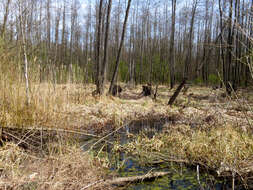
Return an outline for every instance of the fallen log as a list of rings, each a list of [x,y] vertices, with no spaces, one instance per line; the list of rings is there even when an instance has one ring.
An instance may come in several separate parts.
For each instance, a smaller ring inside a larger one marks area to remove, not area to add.
[[[121,177],[109,180],[107,180],[103,183],[106,185],[121,185],[127,183],[135,183],[143,181],[155,179],[156,178],[165,176],[169,174],[171,172],[150,172],[144,175],[137,176],[125,177]]]
[[[187,78],[184,78],[183,80],[174,93],[170,99],[168,103],[168,105],[170,105],[171,106],[174,102],[179,94],[181,90],[184,86],[186,82]]]
[[[150,180],[161,177],[168,175],[171,172],[150,172],[144,175],[137,176],[125,177],[119,177],[114,179],[102,180],[97,181],[93,183],[89,184],[81,189],[82,190],[88,189],[88,188],[96,186],[102,186],[119,185],[123,185],[127,183],[135,183],[144,181],[149,180]]]

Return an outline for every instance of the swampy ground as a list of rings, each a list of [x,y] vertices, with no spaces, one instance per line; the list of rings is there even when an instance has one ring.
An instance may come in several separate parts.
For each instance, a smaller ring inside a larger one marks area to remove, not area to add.
[[[253,122],[253,89],[240,89],[230,97],[226,96],[223,89],[214,90],[209,87],[191,86],[185,94],[181,92],[173,106],[168,106],[168,101],[174,91],[165,86],[159,86],[156,101],[149,97],[140,97],[141,87],[129,88],[123,83],[123,92],[119,97],[105,96],[92,96],[92,92],[96,89],[94,85],[80,85],[74,84],[60,85],[46,84],[32,85],[31,101],[28,107],[25,103],[25,91],[22,85],[4,89],[0,92],[1,102],[0,111],[1,115],[2,139],[0,150],[0,188],[11,189],[114,189],[118,187],[108,185],[102,182],[117,177],[118,173],[110,170],[110,162],[109,158],[94,155],[91,151],[83,151],[80,147],[80,139],[84,136],[91,136],[100,139],[134,120],[148,120],[164,118],[168,121],[163,128],[163,132],[148,138],[147,136],[133,135],[134,141],[122,145],[114,144],[114,151],[129,153],[138,157],[145,163],[150,164],[177,162],[183,162],[189,165],[199,165],[215,172],[222,176],[230,176],[235,175],[247,185],[248,181],[252,180],[253,162]]]

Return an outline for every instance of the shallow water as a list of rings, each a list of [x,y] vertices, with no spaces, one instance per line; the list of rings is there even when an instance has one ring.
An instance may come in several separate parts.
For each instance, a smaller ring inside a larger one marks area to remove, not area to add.
[[[118,172],[119,176],[131,176],[142,175],[147,173],[151,171],[169,171],[170,173],[168,176],[162,177],[152,181],[145,182],[133,184],[127,187],[128,190],[175,190],[179,189],[204,190],[228,190],[232,189],[232,184],[231,180],[227,180],[223,178],[218,178],[218,177],[208,173],[208,171],[200,168],[199,177],[195,167],[188,167],[182,164],[172,163],[164,165],[160,165],[152,166],[143,165],[130,155],[126,155],[125,153],[118,153],[118,156],[111,152],[111,145],[109,145],[103,149],[108,153],[108,157],[112,165],[110,169]],[[160,120],[144,121],[134,121],[120,130],[112,136],[108,137],[107,141],[114,142],[118,142],[122,145],[133,140],[132,138],[129,138],[128,134],[144,134],[151,138],[157,133],[162,132],[164,124],[170,122],[164,118]],[[85,138],[87,139],[83,139],[83,149],[86,150],[97,140]],[[241,190],[246,189],[242,186],[236,184],[236,190]],[[99,145],[95,148],[99,150],[101,147]],[[100,144],[104,144],[104,142]]]

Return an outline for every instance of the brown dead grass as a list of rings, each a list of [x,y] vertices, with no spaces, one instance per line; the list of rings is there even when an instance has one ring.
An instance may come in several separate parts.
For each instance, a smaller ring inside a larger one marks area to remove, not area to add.
[[[232,176],[234,172],[240,178],[244,180],[248,178],[253,172],[253,147],[252,124],[253,118],[252,103],[249,99],[245,99],[245,90],[239,90],[237,94],[230,97],[222,97],[223,90],[214,91],[208,88],[202,87],[193,87],[188,92],[188,96],[180,95],[177,100],[176,105],[178,109],[175,113],[169,116],[171,122],[165,126],[164,133],[158,134],[151,138],[146,137],[138,138],[133,142],[126,145],[123,150],[139,156],[144,163],[150,164],[159,162],[169,162],[173,161],[184,162],[188,164],[199,165],[214,171],[221,175]]]
[[[14,144],[8,143],[0,149],[0,166],[1,170],[0,183],[0,189],[47,189],[52,190],[71,189],[80,189],[107,178],[101,164],[91,159],[89,154],[85,153],[78,147],[65,145],[60,148],[58,144],[57,147],[58,152],[55,152],[45,157],[37,157],[30,153],[29,154]],[[110,187],[103,187],[99,184],[94,188],[91,186],[87,189],[112,189]]]
[[[251,110],[252,101],[249,96],[245,102],[245,91],[239,91],[238,98],[232,97],[232,99],[221,96],[222,90],[213,91],[209,88],[203,87],[191,87],[186,95],[180,94],[176,101],[174,106],[170,107],[167,105],[169,98],[174,93],[165,86],[159,86],[157,100],[155,101],[148,97],[138,97],[142,90],[140,85],[133,89],[129,89],[125,87],[120,97],[105,96],[92,96],[92,93],[95,89],[95,85],[82,85],[76,84],[54,85],[49,83],[37,84],[31,84],[31,104],[28,108],[25,104],[25,90],[22,84],[16,83],[7,87],[2,81],[1,85],[4,90],[0,91],[0,121],[2,126],[40,126],[59,129],[70,129],[68,130],[102,133],[108,128],[121,126],[125,122],[133,120],[165,117],[170,119],[174,126],[177,126],[171,135],[163,139],[171,138],[171,141],[162,141],[162,137],[153,140],[151,144],[155,145],[157,149],[165,143],[171,142],[176,149],[175,154],[180,155],[185,158],[191,158],[191,160],[202,162],[207,165],[212,165],[218,168],[223,162],[221,159],[226,152],[232,155],[226,164],[231,164],[234,159],[232,156],[238,156],[237,152],[228,152],[247,147],[242,144],[240,135],[234,131],[241,131],[247,134],[252,131],[253,112]],[[0,166],[1,170],[0,181],[0,187],[11,187],[15,189],[33,189],[33,187],[41,189],[79,189],[100,180],[105,178],[103,169],[99,164],[90,159],[90,156],[84,153],[75,146],[67,146],[63,149],[59,144],[55,146],[63,151],[48,154],[51,156],[36,157],[30,155],[34,153],[27,153],[13,144],[8,144],[0,148]],[[210,138],[217,137],[227,126],[229,130],[224,141],[224,147],[218,152],[214,149],[210,149],[213,145],[212,138],[207,143],[206,138]],[[244,164],[246,169],[248,163],[246,160],[250,156],[251,152],[247,150],[247,154],[243,152],[239,156],[247,155],[235,163],[238,163],[237,168]],[[231,135],[239,142],[225,146],[226,142]],[[215,163],[210,162],[214,157],[217,152]],[[196,135],[192,134],[192,129],[197,129]],[[191,155],[187,156],[185,150]],[[149,143],[144,143],[145,147]],[[176,136],[178,141],[175,140]]]
[[[121,97],[104,96],[98,97],[93,97],[91,92],[95,90],[95,85],[88,84],[84,85],[72,84],[56,85],[52,83],[39,83],[39,69],[36,59],[30,60],[29,70],[31,104],[27,107],[22,67],[22,57],[17,56],[18,49],[11,50],[0,44],[1,48],[0,79],[0,127],[44,127],[58,129],[81,130],[101,133],[111,126],[120,126],[126,121],[156,117],[169,117],[176,127],[168,138],[174,141],[163,142],[162,138],[154,139],[151,145],[155,145],[155,149],[159,148],[168,142],[177,143],[174,147],[179,155],[185,155],[184,149],[187,145],[188,151],[191,155],[193,160],[205,161],[203,157],[208,153],[207,162],[213,158],[213,144],[212,137],[224,137],[221,152],[216,158],[220,158],[227,153],[231,161],[224,164],[232,163],[234,156],[242,157],[247,165],[247,157],[251,157],[251,152],[238,151],[233,154],[234,149],[251,147],[253,138],[246,135],[252,131],[251,127],[253,116],[252,108],[253,102],[252,91],[239,90],[239,99],[231,99],[222,97],[223,90],[214,91],[204,87],[191,87],[186,95],[179,94],[174,106],[168,108],[167,101],[174,91],[169,91],[167,86],[159,86],[157,102],[148,97],[138,98],[141,91],[141,85],[134,89],[125,88]],[[49,154],[37,153],[26,151],[13,143],[9,142],[0,147],[0,189],[80,189],[100,180],[106,178],[102,163],[95,161],[75,145],[62,144],[58,142],[54,144],[48,144]],[[247,137],[247,143],[243,143],[238,131],[243,131]],[[225,136],[220,135],[227,126],[229,130]],[[195,135],[192,134],[191,128],[198,129]],[[221,160],[217,159],[215,166],[219,166]],[[222,126],[222,130],[215,130],[218,126]],[[101,187],[97,189],[108,189],[109,187]],[[213,133],[204,133],[209,130]],[[146,143],[143,147],[150,145]],[[233,143],[232,139],[237,142]]]
[[[147,162],[151,163],[157,160],[164,160],[164,162],[169,162],[172,160],[185,160],[187,163],[196,165],[198,164],[211,170],[217,171],[220,174],[226,174],[227,171],[229,176],[234,172],[240,176],[244,176],[253,172],[253,138],[251,134],[247,134],[237,130],[231,126],[215,128],[208,130],[193,129],[189,126],[185,125],[178,125],[176,126],[168,126],[164,133],[157,135],[151,139],[147,138],[148,137],[139,138],[135,141],[126,145],[126,150],[145,158]],[[227,170],[221,167],[226,164]]]
[[[165,116],[173,110],[167,106],[167,99],[161,99],[157,102],[154,102],[150,97],[138,98],[137,92],[141,92],[140,87],[131,91],[126,89],[121,98],[109,96],[93,97],[91,92],[95,89],[95,85],[86,85],[84,86],[75,84],[59,85],[54,86],[53,84],[41,84],[37,85],[32,85],[32,93],[31,104],[28,108],[25,104],[25,91],[23,86],[14,86],[5,90],[0,92],[0,97],[3,97],[4,101],[0,109],[1,113],[0,120],[3,126],[39,126],[59,128],[70,129],[84,129],[91,126],[98,129],[103,128],[107,123],[116,126],[120,125],[125,121],[136,119],[161,116]],[[12,94],[7,96],[6,94]]]
[[[28,108],[25,104],[25,91],[22,85],[13,84],[11,88],[6,88],[0,92],[0,105],[0,122],[2,126],[38,126],[76,130],[84,130],[91,129],[99,132],[103,131],[105,126],[119,126],[128,121],[138,119],[142,119],[154,117],[168,117],[174,114],[179,114],[186,118],[190,118],[202,117],[210,115],[215,115],[218,123],[236,122],[240,126],[246,128],[250,122],[246,118],[253,119],[253,113],[250,106],[247,105],[245,98],[233,99],[225,98],[220,95],[222,92],[221,90],[213,91],[209,88],[201,87],[193,87],[188,90],[188,95],[181,94],[177,99],[173,107],[167,106],[168,99],[172,95],[173,91],[169,91],[167,86],[159,86],[157,101],[153,101],[150,97],[140,97],[141,85],[134,89],[129,89],[125,87],[120,97],[105,96],[92,96],[92,93],[95,89],[95,85],[82,85],[76,84],[56,85],[45,83],[43,84],[32,84],[31,100],[31,104]],[[239,96],[246,93],[239,91]],[[248,99],[247,103],[251,104]]]

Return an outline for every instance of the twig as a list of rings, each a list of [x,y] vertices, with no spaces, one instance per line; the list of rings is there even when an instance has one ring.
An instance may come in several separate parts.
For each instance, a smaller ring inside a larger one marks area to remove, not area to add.
[[[24,130],[39,130],[48,131],[63,132],[76,134],[88,136],[99,138],[100,136],[92,134],[86,133],[81,131],[77,131],[73,130],[65,129],[52,128],[40,126],[35,126],[33,127],[23,127],[22,129]],[[4,128],[11,129],[20,129],[22,128],[18,128],[20,127],[10,126],[5,126],[7,127],[3,127],[4,130]]]
[[[128,123],[118,128],[112,132],[101,138],[90,147],[90,150],[94,148],[93,147],[105,139],[118,131],[123,128],[127,126],[127,124],[128,126],[130,122],[128,122]]]
[[[79,190],[84,190],[89,188],[90,187],[95,185],[104,181],[103,179],[98,181],[97,181],[93,183],[91,183],[84,187]]]
[[[242,108],[243,115],[244,113],[245,118],[247,121],[250,128],[252,128],[252,126],[247,114],[247,112],[243,109]],[[238,105],[240,105],[239,98],[237,94],[232,87],[230,83],[229,84],[236,98],[236,103],[237,101]],[[247,105],[245,106],[248,106],[249,110],[251,110],[252,111],[250,106],[248,105],[246,101],[242,102]]]
[[[29,146],[30,145],[34,147],[36,146],[34,146],[31,144],[30,144],[24,140],[17,137],[18,136],[12,135],[13,134],[6,132],[2,132],[5,133],[7,135],[8,135],[13,138],[19,141],[17,144],[18,145],[22,143],[23,143]]]

